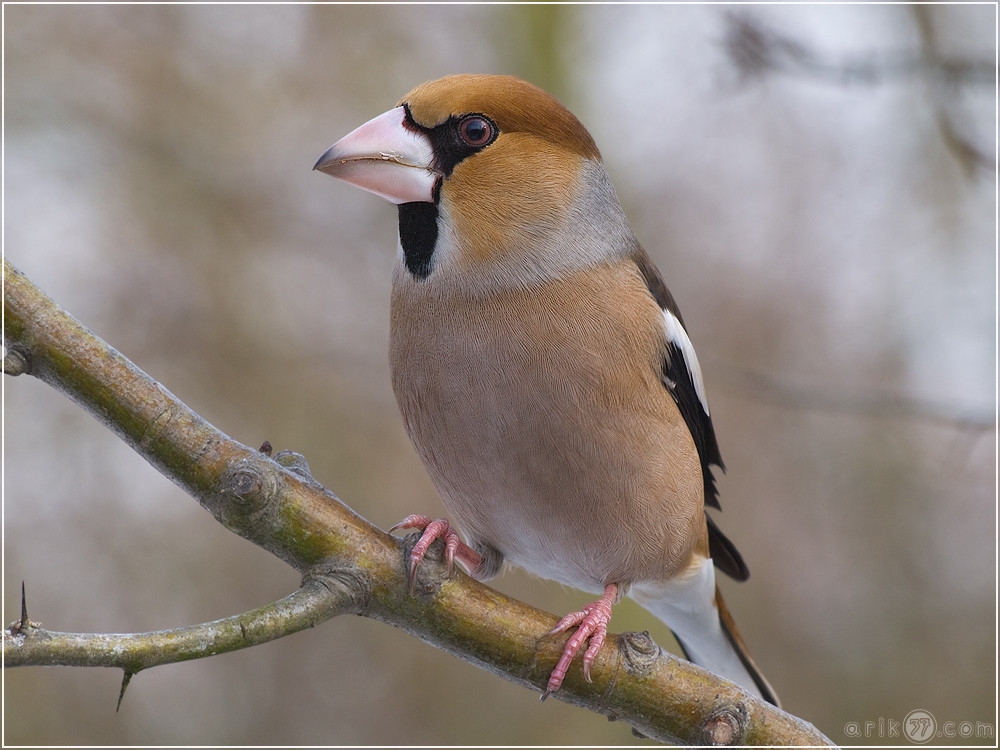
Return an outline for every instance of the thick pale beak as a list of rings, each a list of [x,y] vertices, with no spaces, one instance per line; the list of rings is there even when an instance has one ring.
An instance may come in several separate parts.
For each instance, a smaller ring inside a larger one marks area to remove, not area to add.
[[[338,141],[320,158],[313,168],[336,178],[343,180],[397,204],[412,202],[434,202],[433,194],[439,176],[432,168],[434,157],[432,146],[427,137],[404,126],[405,112],[403,107],[397,107],[365,123]]]

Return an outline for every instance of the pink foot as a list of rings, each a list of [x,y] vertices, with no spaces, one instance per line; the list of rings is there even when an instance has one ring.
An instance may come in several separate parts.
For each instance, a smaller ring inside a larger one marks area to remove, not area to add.
[[[551,635],[565,631],[574,626],[580,626],[567,643],[561,657],[552,672],[545,691],[541,697],[541,701],[559,689],[566,675],[572,660],[583,645],[589,638],[589,645],[583,656],[583,669],[585,678],[590,682],[590,669],[607,635],[607,626],[611,616],[611,609],[618,597],[618,585],[608,584],[601,599],[586,606],[582,611],[571,613],[564,617],[547,635]]]
[[[411,515],[388,530],[390,534],[397,529],[417,529],[422,531],[422,535],[413,548],[410,555],[408,576],[409,586],[412,594],[417,571],[432,543],[439,538],[444,539],[445,549],[445,557],[449,574],[453,571],[455,558],[474,576],[483,562],[484,557],[463,542],[445,519],[432,520],[423,515]]]

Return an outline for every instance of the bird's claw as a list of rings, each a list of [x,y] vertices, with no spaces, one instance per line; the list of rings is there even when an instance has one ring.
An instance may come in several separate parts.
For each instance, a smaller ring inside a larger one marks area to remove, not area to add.
[[[453,572],[456,556],[467,566],[474,567],[481,563],[481,556],[462,542],[459,536],[445,519],[432,520],[426,516],[413,514],[409,516],[389,530],[390,533],[399,529],[416,529],[422,532],[420,538],[411,550],[408,568],[408,582],[410,593],[413,594],[418,570],[431,544],[439,538],[443,540],[445,548],[444,556],[449,576]]]
[[[590,642],[583,656],[583,672],[586,680],[592,683],[591,668],[607,636],[607,626],[611,616],[611,608],[617,598],[618,589],[614,583],[606,587],[602,598],[586,606],[580,611],[571,613],[562,618],[546,635],[553,635],[577,626],[577,630],[568,640],[561,656],[551,674],[545,690],[540,697],[542,701],[560,688],[572,661],[585,642]]]

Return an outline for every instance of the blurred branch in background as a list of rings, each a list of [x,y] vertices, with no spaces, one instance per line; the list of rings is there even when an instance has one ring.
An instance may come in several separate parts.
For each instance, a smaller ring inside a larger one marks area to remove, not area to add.
[[[914,5],[911,9],[921,43],[919,52],[874,52],[862,57],[840,59],[820,53],[807,45],[768,26],[749,12],[731,12],[726,14],[723,47],[727,56],[744,80],[761,79],[774,74],[801,76],[839,86],[884,84],[896,80],[922,76],[930,84],[938,126],[944,143],[969,176],[980,170],[993,174],[997,157],[973,142],[971,137],[962,132],[952,112],[951,99],[960,94],[962,88],[971,86],[993,89],[996,84],[997,71],[993,60],[981,60],[953,55],[942,49],[937,37],[932,6]]]
[[[966,408],[953,404],[886,392],[867,390],[833,390],[815,386],[801,385],[759,371],[721,363],[715,365],[713,370],[721,384],[750,397],[767,401],[788,408],[852,413],[863,416],[914,419],[940,423],[957,429],[985,433],[996,425],[995,416],[984,409]]]
[[[21,617],[3,633],[4,665],[114,666],[125,671],[119,702],[133,675],[151,666],[208,656],[270,641],[345,613],[364,615],[398,627],[469,662],[522,685],[542,691],[566,639],[545,637],[557,618],[505,597],[464,575],[450,576],[438,560],[419,569],[416,596],[410,593],[406,573],[407,545],[370,525],[312,479],[302,458],[284,451],[271,460],[269,443],[256,452],[222,434],[55,304],[4,259],[4,371],[10,375],[31,374],[69,396],[111,428],[147,460],[193,496],[225,527],[275,554],[303,574],[303,588],[279,601],[230,618],[177,630],[128,635],[53,633],[30,621],[22,593]],[[611,637],[595,663],[593,684],[584,680],[581,669],[573,669],[557,698],[625,722],[647,738],[694,744],[787,745],[831,745],[829,740],[805,722],[660,649],[645,633]]]

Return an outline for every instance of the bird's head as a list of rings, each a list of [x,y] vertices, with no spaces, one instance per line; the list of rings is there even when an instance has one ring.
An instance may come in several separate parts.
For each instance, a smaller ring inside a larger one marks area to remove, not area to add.
[[[402,98],[398,106],[361,126],[334,144],[320,159],[314,168],[385,198],[399,206],[401,255],[407,271],[417,280],[437,275],[460,281],[467,286],[528,285],[591,263],[624,255],[634,249],[634,241],[594,141],[578,119],[550,95],[531,84],[508,75],[455,75],[422,84]]]

